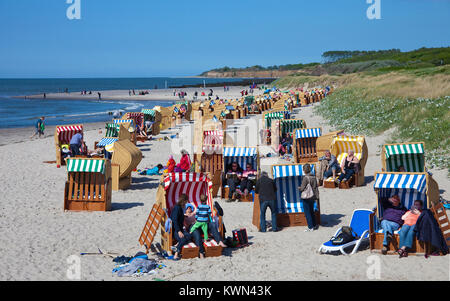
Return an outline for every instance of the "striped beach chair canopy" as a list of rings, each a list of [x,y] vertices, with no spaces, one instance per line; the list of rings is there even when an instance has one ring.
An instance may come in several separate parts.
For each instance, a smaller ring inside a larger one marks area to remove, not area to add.
[[[148,115],[152,117],[155,117],[156,112],[154,111],[156,110],[150,109],[142,109],[141,112],[142,113],[145,115]]]
[[[399,173],[383,172],[375,174],[375,179],[374,188],[378,197],[378,201],[377,208],[378,206],[377,214],[379,218],[383,216],[383,208],[381,205],[382,200],[393,196],[398,195],[403,205],[409,210],[416,200],[422,200],[424,209],[426,208],[430,208],[430,204],[428,204],[426,192],[427,192],[427,184],[426,173]],[[380,226],[376,225],[376,229]]]
[[[225,169],[234,162],[238,163],[241,168],[245,170],[247,163],[252,164],[253,169],[256,170],[258,169],[257,164],[257,147],[225,147],[223,153]]]
[[[56,129],[58,135],[58,139],[60,144],[69,144],[72,137],[74,135],[78,133],[83,133],[83,126],[81,125],[68,125],[66,126],[57,126]]]
[[[213,131],[204,131],[203,134],[203,151],[207,154],[219,153],[218,154],[222,153],[223,144],[223,140],[224,134],[223,130],[215,130]]]
[[[81,172],[96,173],[100,173],[104,174],[105,172],[105,162],[107,162],[103,159],[94,159],[74,158],[71,158],[67,159],[67,171],[70,172]]]
[[[132,119],[114,119],[113,122],[115,124],[117,124],[130,123],[132,127],[134,124],[134,120]]]
[[[140,112],[129,112],[125,114],[122,119],[132,119],[134,123],[133,122],[133,126],[138,125],[141,127],[142,127],[144,120],[144,113]]]
[[[303,120],[291,119],[281,119],[280,122],[281,132],[282,134],[291,133],[296,129],[299,129],[304,128],[304,122]]]
[[[335,154],[340,165],[348,154],[349,151],[352,150],[354,151],[356,157],[360,160],[366,154],[363,154],[363,148],[365,140],[365,136],[347,136],[343,135],[341,136],[337,136],[333,139],[331,147],[331,152]]]
[[[403,144],[394,144],[384,145],[384,149],[386,161],[386,171],[391,172],[397,171],[400,166],[404,167],[406,172],[425,172],[424,143],[405,143]]]
[[[277,195],[277,212],[281,214],[288,213],[300,213],[304,212],[303,205],[298,188],[301,185],[303,173],[303,165],[276,165],[272,166],[273,176],[277,189],[276,193]],[[311,175],[315,175],[315,171],[314,164],[311,165]],[[313,210],[319,210],[316,203]]]
[[[105,136],[108,137],[117,137],[119,136],[120,124],[112,123],[107,123],[106,126],[106,132]]]
[[[295,138],[297,139],[308,138],[321,137],[322,135],[322,129],[320,128],[307,128],[303,129],[297,129],[295,132]]]
[[[196,206],[197,208],[200,203],[200,197],[202,194],[206,195],[208,199],[207,203],[211,208],[214,214],[211,191],[212,183],[206,175],[202,173],[190,173],[187,172],[183,173],[171,173],[166,175],[163,180],[164,186],[166,193],[166,207],[170,216],[171,211],[178,201],[180,195],[185,194],[189,197],[189,202]]]
[[[270,128],[271,126],[272,120],[290,119],[290,112],[288,111],[279,111],[277,112],[272,112],[265,114],[265,120],[266,128]]]
[[[117,138],[105,137],[103,138],[97,143],[97,147],[105,147],[107,145],[112,144],[117,141],[119,140]]]

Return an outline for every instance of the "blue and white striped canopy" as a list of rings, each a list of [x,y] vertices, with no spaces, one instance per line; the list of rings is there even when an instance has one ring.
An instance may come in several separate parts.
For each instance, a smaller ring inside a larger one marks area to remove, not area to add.
[[[257,149],[255,148],[246,148],[248,147],[242,148],[237,147],[235,148],[229,147],[225,147],[224,150],[224,157],[244,157],[255,156],[257,153]]]
[[[116,124],[127,123],[131,123],[131,125],[132,127],[134,122],[133,119],[114,119],[114,123]]]
[[[375,180],[374,188],[383,189],[412,189],[416,190],[421,193],[425,191],[426,185],[426,174],[394,173],[377,173]]]
[[[305,138],[319,137],[322,136],[322,129],[320,128],[307,128],[305,129],[300,129],[296,130],[296,139]]]
[[[245,170],[247,163],[251,164],[253,169],[257,170],[258,166],[257,165],[257,148],[237,148],[225,147],[223,153],[225,168],[235,161],[239,166]]]
[[[278,178],[287,177],[291,177],[302,176],[303,174],[303,165],[274,165],[273,167],[272,165],[273,173],[273,177],[274,179]],[[311,174],[315,176],[315,173],[314,164],[311,164]]]
[[[277,189],[276,193],[277,197],[277,212],[282,214],[287,213],[300,213],[304,212],[303,203],[298,187],[301,185],[303,172],[302,171],[303,165],[276,165],[272,167],[273,171],[273,175]],[[314,165],[311,165],[311,174],[315,175]],[[317,201],[314,206],[314,211],[318,210]]]
[[[98,142],[97,146],[99,147],[103,147],[107,145],[111,144],[119,140],[116,138],[103,138]]]

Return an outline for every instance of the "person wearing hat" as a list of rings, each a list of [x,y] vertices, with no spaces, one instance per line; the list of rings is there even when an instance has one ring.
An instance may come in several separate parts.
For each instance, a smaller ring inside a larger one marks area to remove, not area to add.
[[[398,195],[395,195],[387,199],[382,199],[383,215],[381,219],[381,227],[383,230],[384,236],[382,252],[383,254],[387,254],[388,246],[393,237],[394,231],[398,230],[402,226],[404,222],[402,216],[408,211],[401,203],[400,199]]]
[[[190,170],[191,166],[191,162],[189,154],[186,150],[182,149],[181,152],[182,158],[181,156],[180,162],[176,167],[182,172],[187,172]]]

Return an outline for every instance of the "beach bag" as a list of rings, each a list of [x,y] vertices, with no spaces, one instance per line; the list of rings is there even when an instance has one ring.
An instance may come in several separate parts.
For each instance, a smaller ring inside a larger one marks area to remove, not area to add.
[[[310,184],[310,179],[307,177],[304,178],[308,178],[308,183],[304,190],[301,194],[301,198],[304,199],[312,199],[310,198],[314,197],[314,192]]]
[[[333,236],[331,239],[332,244],[335,245],[342,245],[348,243],[357,239],[357,235],[354,235],[354,232],[352,228],[348,226],[343,226],[340,233],[336,236]]]
[[[248,244],[248,238],[247,233],[245,228],[240,228],[242,229],[237,229],[232,231],[233,239],[233,246],[238,247],[247,246]]]

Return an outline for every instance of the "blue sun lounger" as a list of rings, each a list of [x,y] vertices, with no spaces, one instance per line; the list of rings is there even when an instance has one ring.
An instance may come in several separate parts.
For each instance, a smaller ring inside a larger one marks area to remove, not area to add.
[[[350,226],[358,237],[358,238],[352,241],[342,245],[334,245],[331,241],[331,239],[323,244],[319,249],[319,253],[324,253],[340,251],[344,255],[350,255],[343,250],[349,247],[354,246],[352,252],[349,254],[355,254],[358,250],[361,243],[369,239],[369,224],[370,216],[373,212],[372,210],[364,209],[357,209],[354,210],[350,224]],[[336,231],[333,237],[336,237],[341,231],[342,227]]]

